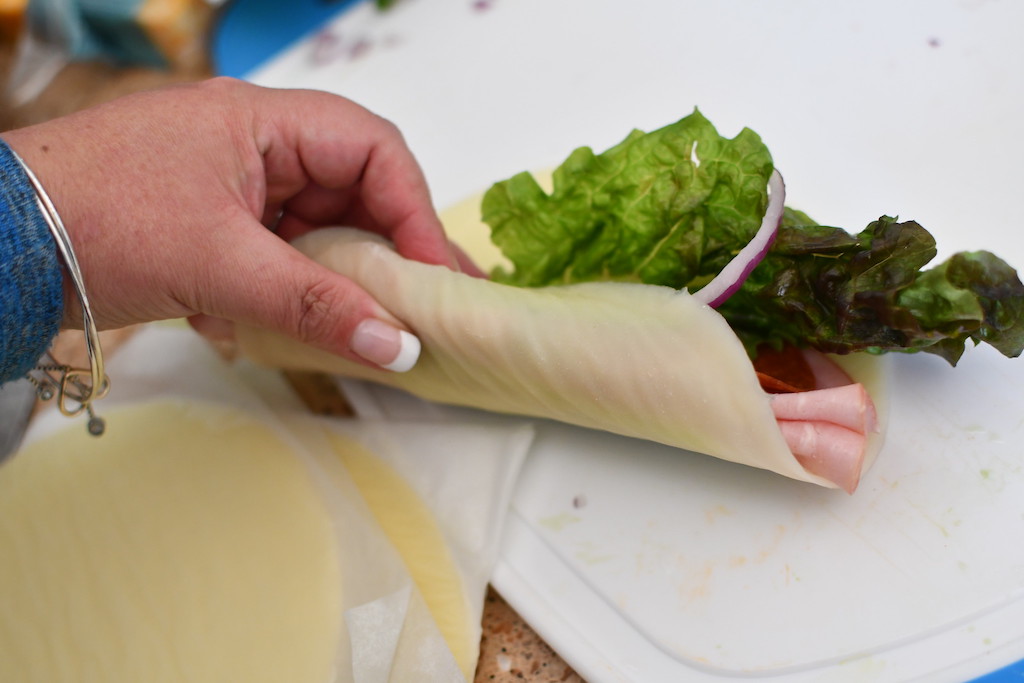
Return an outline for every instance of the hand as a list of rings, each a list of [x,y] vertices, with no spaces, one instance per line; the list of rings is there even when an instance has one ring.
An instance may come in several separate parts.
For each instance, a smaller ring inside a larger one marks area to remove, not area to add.
[[[269,90],[226,78],[129,96],[70,116],[4,134],[4,138],[34,171],[51,197],[69,233],[98,324],[101,329],[160,319],[188,317],[196,328],[213,337],[228,336],[234,322],[266,327],[352,360],[384,366],[418,352],[418,341],[358,285],[316,264],[289,246],[286,241],[322,226],[345,225],[374,231],[392,240],[402,256],[456,268],[458,261],[434,212],[422,173],[395,126],[344,98],[313,91]],[[64,324],[81,326],[80,305],[66,282]]]

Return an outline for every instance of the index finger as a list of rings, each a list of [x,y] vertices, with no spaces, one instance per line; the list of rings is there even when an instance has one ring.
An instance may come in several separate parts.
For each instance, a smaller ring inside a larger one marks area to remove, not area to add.
[[[376,230],[393,241],[400,254],[424,262],[455,266],[455,261],[440,221],[435,212],[423,172],[398,129],[390,122],[343,97],[312,91],[285,91],[267,90],[267,108],[257,125],[256,138],[264,159],[267,182],[267,203],[286,203],[290,212],[309,224],[322,224],[335,212],[351,209],[353,201],[369,217]]]

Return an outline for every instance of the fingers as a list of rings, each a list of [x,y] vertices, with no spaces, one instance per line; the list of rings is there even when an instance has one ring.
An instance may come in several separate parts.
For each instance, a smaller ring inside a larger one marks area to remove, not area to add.
[[[489,278],[488,274],[475,264],[465,251],[455,243],[451,243],[450,246],[454,254],[458,267],[459,271],[473,277],[484,279]]]
[[[232,361],[236,359],[239,353],[234,331],[234,323],[228,320],[202,314],[196,314],[187,318],[188,323],[200,334],[204,337],[218,355],[225,360]]]
[[[374,231],[390,239],[403,256],[426,262],[456,267],[456,261],[433,208],[424,174],[395,126],[346,99],[318,92],[266,90],[269,115],[259,118],[257,137],[266,164],[268,204],[283,204],[281,227],[291,237],[320,226],[341,224]],[[295,178],[300,169],[304,179]]]
[[[235,342],[234,324],[229,320],[204,314],[197,314],[188,317],[187,320],[194,329],[211,342],[229,344]]]
[[[420,355],[420,341],[356,283],[308,259],[253,221],[249,229],[237,231],[242,238],[219,252],[205,270],[211,275],[207,283],[197,283],[197,288],[191,295],[199,298],[192,306],[204,314],[190,318],[193,327],[213,340],[230,340],[233,334],[226,320],[270,329],[309,345],[363,364],[400,372],[410,370]]]

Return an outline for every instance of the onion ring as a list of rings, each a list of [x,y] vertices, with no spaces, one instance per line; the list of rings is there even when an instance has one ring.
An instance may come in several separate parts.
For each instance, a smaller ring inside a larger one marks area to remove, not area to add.
[[[769,201],[760,228],[748,244],[739,251],[733,258],[709,283],[693,294],[697,300],[713,308],[720,305],[739,289],[755,267],[762,261],[774,242],[784,212],[785,187],[782,176],[774,169],[768,181]]]

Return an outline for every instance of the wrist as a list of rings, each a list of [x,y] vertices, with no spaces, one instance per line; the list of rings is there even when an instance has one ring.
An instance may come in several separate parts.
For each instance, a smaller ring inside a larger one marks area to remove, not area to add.
[[[35,193],[12,149],[0,137],[0,260],[4,267],[0,269],[0,333],[4,338],[4,354],[0,361],[0,382],[23,376],[43,354],[58,331],[64,306],[63,279],[56,247],[37,202]]]
[[[78,369],[58,363],[47,350],[36,365],[25,374],[36,385],[40,396],[45,399],[56,397],[59,411],[69,417],[84,413],[89,415],[88,430],[95,435],[103,434],[104,422],[93,413],[92,402],[106,395],[110,384],[105,373],[97,327],[93,318],[81,271],[65,227],[53,203],[39,179],[14,150],[5,144],[5,160],[9,165],[14,185],[22,186],[26,179],[34,196],[37,212],[30,215],[33,226],[38,223],[37,217],[41,216],[74,290],[75,296],[81,305],[83,325],[89,359],[89,369]]]

